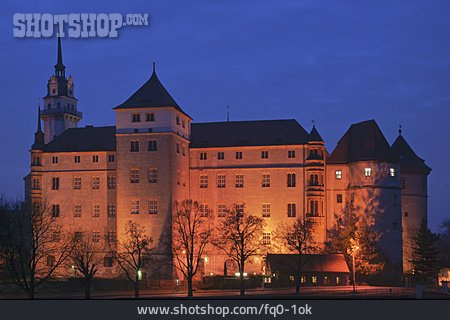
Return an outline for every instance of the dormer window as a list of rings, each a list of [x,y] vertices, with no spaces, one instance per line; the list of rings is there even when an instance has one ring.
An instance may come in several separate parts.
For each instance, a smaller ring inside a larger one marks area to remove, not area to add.
[[[146,116],[146,120],[147,122],[151,122],[155,121],[155,114],[153,113],[147,113]]]
[[[142,121],[140,119],[140,114],[138,113],[133,113],[132,116],[132,120],[130,121],[134,122],[138,122]]]

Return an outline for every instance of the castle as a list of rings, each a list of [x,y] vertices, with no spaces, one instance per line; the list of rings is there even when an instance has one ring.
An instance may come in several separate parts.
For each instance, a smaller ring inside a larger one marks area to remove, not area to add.
[[[384,232],[380,245],[394,267],[410,274],[411,238],[413,230],[427,215],[427,177],[431,170],[414,152],[400,133],[394,143],[390,146],[374,119],[351,125],[330,155],[325,148],[324,141],[314,125],[309,133],[295,120],[239,121],[196,123],[174,100],[158,79],[154,68],[149,80],[124,102],[113,109],[116,115],[116,126],[98,127],[76,127],[83,115],[78,109],[72,76],[66,77],[62,56],[61,42],[58,37],[58,51],[54,74],[49,79],[43,108],[38,112],[38,127],[31,150],[31,172],[26,178],[26,193],[32,203],[47,202],[52,214],[67,231],[89,233],[95,242],[105,238],[112,242],[123,236],[125,223],[130,220],[144,226],[153,239],[159,254],[170,260],[171,219],[174,202],[186,199],[198,200],[205,214],[211,211],[215,225],[224,216],[227,208],[234,204],[244,204],[248,212],[263,217],[266,223],[262,241],[270,250],[271,234],[281,222],[290,223],[299,217],[315,221],[315,239],[323,244],[327,237],[327,230],[333,226],[335,217],[342,213],[346,204],[351,203],[362,213],[375,212],[377,226]],[[224,257],[211,253],[204,261],[203,272],[209,274],[223,274]],[[106,256],[99,274],[105,277],[115,276],[113,262]],[[253,263],[247,272],[261,272],[260,264]],[[159,276],[170,279],[175,271],[169,268]],[[41,119],[45,125],[42,132]]]

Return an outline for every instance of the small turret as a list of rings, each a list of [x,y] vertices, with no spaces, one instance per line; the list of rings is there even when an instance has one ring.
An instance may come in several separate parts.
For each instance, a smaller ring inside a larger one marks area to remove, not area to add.
[[[41,128],[41,118],[40,105],[40,101],[38,104],[37,127],[37,131],[35,133],[34,138],[34,142],[32,146],[32,150],[42,150],[45,144],[44,139],[44,133]]]

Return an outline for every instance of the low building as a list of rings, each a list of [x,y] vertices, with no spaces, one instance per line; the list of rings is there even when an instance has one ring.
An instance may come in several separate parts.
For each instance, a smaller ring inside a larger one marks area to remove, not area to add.
[[[302,286],[330,286],[349,285],[350,272],[344,257],[342,254],[308,254],[302,256],[303,264],[301,271],[300,282]],[[295,286],[296,279],[298,254],[268,254],[266,260],[266,274],[271,276],[265,279],[265,283],[270,283],[274,286],[286,287],[287,286]]]

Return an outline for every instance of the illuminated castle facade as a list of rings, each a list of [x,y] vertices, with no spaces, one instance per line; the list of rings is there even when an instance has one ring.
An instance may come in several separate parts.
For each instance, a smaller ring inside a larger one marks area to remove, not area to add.
[[[106,238],[111,242],[123,236],[125,223],[130,220],[143,225],[152,238],[160,256],[170,261],[171,218],[174,202],[186,199],[198,200],[204,214],[210,214],[215,224],[224,216],[227,209],[234,204],[245,204],[245,210],[266,220],[266,229],[261,240],[267,247],[267,253],[272,253],[272,234],[280,223],[292,223],[299,217],[315,221],[315,240],[322,245],[327,240],[327,231],[349,203],[362,214],[368,210],[375,213],[377,226],[384,232],[380,244],[393,264],[405,272],[409,272],[410,240],[411,230],[427,217],[427,176],[430,170],[408,145],[401,134],[391,147],[374,120],[353,124],[338,143],[334,151],[328,154],[321,136],[315,127],[308,132],[295,120],[239,121],[204,123],[193,123],[191,117],[174,100],[160,82],[154,70],[149,80],[127,100],[115,108],[116,118],[115,126],[101,127],[76,127],[83,115],[78,110],[72,77],[66,78],[59,41],[55,73],[50,78],[43,108],[39,111],[38,128],[31,151],[31,171],[26,180],[27,194],[33,203],[45,201],[54,216],[67,231],[88,233],[95,242]],[[225,257],[211,253],[203,262],[202,273],[223,274]],[[112,278],[116,274],[113,262],[106,256],[99,275]],[[171,278],[175,274],[173,268],[168,267],[158,271],[160,277]],[[261,272],[261,263],[249,264],[248,272]]]

